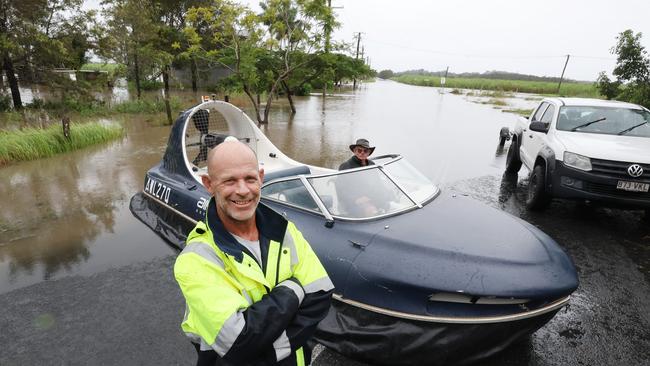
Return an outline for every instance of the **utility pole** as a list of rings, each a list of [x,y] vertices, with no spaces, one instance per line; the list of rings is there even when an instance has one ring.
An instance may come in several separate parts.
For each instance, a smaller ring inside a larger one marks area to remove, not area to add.
[[[330,49],[330,37],[332,29],[331,22],[331,18],[326,21],[324,25],[325,37],[324,53],[327,55],[329,53]],[[324,103],[326,95],[327,85],[327,81],[323,80],[322,94],[323,102]],[[330,18],[331,16],[331,0],[328,0],[328,6],[330,13]]]
[[[358,59],[359,57],[359,51],[361,36],[361,32],[357,32],[356,35],[357,40],[356,53],[355,59]],[[357,82],[356,77],[353,80],[353,90],[357,90],[356,89]]]
[[[333,18],[332,13],[332,9],[340,9],[344,7],[335,7],[333,8],[331,4],[331,0],[327,0],[328,7],[330,13],[327,21],[325,21],[324,26],[325,39],[324,52],[327,55],[330,51],[330,44]],[[322,93],[323,101],[326,95],[327,85],[327,81],[324,80],[323,83]]]
[[[566,56],[566,60],[564,66],[559,83],[557,91],[557,95],[558,94],[560,93],[560,89],[562,82],[563,78],[567,65],[569,61],[570,56],[568,53]]]

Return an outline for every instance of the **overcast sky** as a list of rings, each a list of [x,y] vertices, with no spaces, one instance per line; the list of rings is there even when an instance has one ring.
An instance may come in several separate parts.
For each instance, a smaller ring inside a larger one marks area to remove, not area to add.
[[[541,1],[519,0],[459,0],[437,1],[415,0],[332,0],[332,5],[343,9],[335,9],[342,27],[335,34],[335,39],[353,42],[354,32],[362,32],[362,44],[373,68],[377,70],[388,69],[399,71],[411,69],[442,70],[449,66],[451,72],[479,72],[499,70],[546,76],[560,76],[567,54],[571,55],[565,76],[574,79],[594,81],[600,71],[612,72],[616,58],[609,51],[616,41],[617,34],[627,29],[643,33],[643,45],[650,50],[650,0],[549,0]],[[258,0],[242,1],[242,3],[257,4]]]
[[[415,0],[331,0],[339,19],[342,24],[335,34],[335,39],[353,43],[354,32],[362,32],[362,45],[372,67],[377,70],[388,69],[402,71],[411,69],[442,70],[449,66],[450,72],[480,72],[495,70],[515,72],[545,76],[560,76],[567,54],[571,55],[564,77],[581,80],[594,80],[600,71],[612,72],[616,57],[609,52],[619,33],[627,29],[644,33],[642,44],[650,51],[650,0],[549,0],[541,1],[519,0],[459,0],[437,1]],[[258,0],[238,0],[257,9]],[[93,3],[99,0],[86,0]]]

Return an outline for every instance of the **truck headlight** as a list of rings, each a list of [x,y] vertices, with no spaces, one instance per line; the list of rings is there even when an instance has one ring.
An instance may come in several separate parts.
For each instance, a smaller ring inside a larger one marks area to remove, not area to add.
[[[577,154],[569,152],[564,151],[564,165],[581,170],[588,171],[592,170],[592,166],[591,163],[590,158]]]

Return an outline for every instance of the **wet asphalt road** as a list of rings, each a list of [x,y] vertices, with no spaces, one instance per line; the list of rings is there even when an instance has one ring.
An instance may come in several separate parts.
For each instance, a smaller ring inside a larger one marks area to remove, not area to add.
[[[525,172],[523,168],[518,179],[489,175],[453,183],[443,189],[467,195],[529,221],[553,237],[572,257],[579,272],[580,286],[573,296],[569,307],[531,337],[516,344],[481,365],[650,365],[650,225],[641,211],[613,210],[560,201],[554,202],[545,213],[530,213],[522,209],[526,185]],[[113,269],[90,276],[76,276],[47,281],[0,295],[0,365],[188,365],[194,362],[194,351],[179,329],[184,304],[171,272],[174,255],[151,261]],[[318,346],[313,365],[363,365]]]

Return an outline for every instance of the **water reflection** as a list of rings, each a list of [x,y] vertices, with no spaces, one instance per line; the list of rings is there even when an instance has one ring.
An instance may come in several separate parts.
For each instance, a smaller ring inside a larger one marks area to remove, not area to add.
[[[508,202],[515,193],[517,188],[518,180],[518,174],[514,173],[504,172],[502,176],[500,184],[499,189],[498,201],[502,208],[505,206],[506,202]]]
[[[104,102],[110,105],[118,104],[129,100],[133,97],[128,88],[128,84],[126,78],[117,78],[113,87],[104,88],[100,91],[94,91],[93,95],[96,99]],[[35,84],[29,85],[19,84],[19,90],[21,95],[21,99],[24,105],[28,105],[38,99],[46,101],[55,101],[60,99],[60,94],[47,86]],[[0,84],[0,88],[6,95],[10,95],[9,86],[7,82]],[[161,91],[147,91],[144,95],[153,96],[157,96],[161,95]]]
[[[145,171],[159,159],[169,131],[168,127],[149,127],[141,121],[132,121],[127,122],[128,138],[47,159],[17,164],[2,168],[0,178],[0,250],[0,292],[56,277],[66,273],[76,274],[90,273],[113,266],[128,263],[135,259],[151,258],[170,251],[166,248],[149,245],[146,251],[138,241],[153,236],[144,231],[133,233],[135,226],[131,222],[128,210],[128,201],[132,193],[140,189]],[[106,255],[107,250],[112,254]]]

